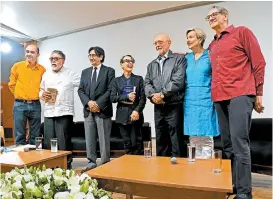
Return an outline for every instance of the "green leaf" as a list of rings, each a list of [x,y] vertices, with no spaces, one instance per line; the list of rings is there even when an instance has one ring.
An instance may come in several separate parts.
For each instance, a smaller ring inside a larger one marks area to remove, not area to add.
[[[20,173],[20,169],[16,167],[15,166],[15,171],[19,173]]]
[[[16,199],[19,199],[16,193],[14,192],[12,192],[12,197]]]
[[[70,170],[69,174],[69,178],[71,178],[73,175],[73,170]]]
[[[48,195],[51,197],[53,197],[54,194],[52,190],[49,190]]]
[[[42,167],[42,171],[46,171],[46,166],[44,164]]]
[[[21,182],[23,189],[26,189],[26,183],[24,178],[22,178]]]
[[[80,188],[80,192],[84,192],[86,194],[88,192],[88,188],[89,188],[88,184],[85,183],[81,185]]]
[[[38,198],[42,197],[43,193],[36,187],[35,188],[31,190],[32,195],[37,197]]]

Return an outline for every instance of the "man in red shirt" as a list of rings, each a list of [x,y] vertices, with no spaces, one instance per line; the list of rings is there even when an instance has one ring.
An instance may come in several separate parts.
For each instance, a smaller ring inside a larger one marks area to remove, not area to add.
[[[215,105],[219,121],[220,132],[224,151],[227,157],[231,159],[232,163],[232,177],[234,190],[237,194],[236,199],[252,199],[251,165],[249,133],[251,124],[251,116],[253,108],[259,113],[263,112],[262,100],[264,79],[264,69],[266,64],[257,40],[253,33],[248,28],[241,26],[236,28],[232,25],[228,25],[228,11],[223,7],[213,6],[206,18],[210,26],[216,33],[213,40],[209,46],[209,50],[211,59],[212,73],[212,98],[215,103]]]

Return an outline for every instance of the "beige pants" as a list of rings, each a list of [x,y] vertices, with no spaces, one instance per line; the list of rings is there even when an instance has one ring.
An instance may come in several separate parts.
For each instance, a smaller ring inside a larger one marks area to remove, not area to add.
[[[189,138],[190,144],[194,144],[196,147],[196,158],[202,159],[206,159],[211,158],[213,150],[214,150],[214,144],[213,137],[211,136],[190,136]]]

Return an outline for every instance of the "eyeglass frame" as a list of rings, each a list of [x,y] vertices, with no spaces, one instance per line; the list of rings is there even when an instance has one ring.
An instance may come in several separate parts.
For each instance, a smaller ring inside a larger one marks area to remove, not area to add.
[[[88,54],[88,58],[92,58],[97,57],[99,56],[95,54]]]
[[[214,12],[211,14],[205,17],[205,20],[208,21],[210,20],[210,17],[215,17],[219,15],[219,14],[223,14],[224,13],[217,11],[219,12]]]
[[[122,60],[122,63],[126,63],[124,62],[129,63],[130,63],[134,64],[135,62],[135,60],[130,60],[124,59],[126,60]]]
[[[63,59],[65,58],[55,57],[50,57],[49,59],[52,63],[53,59],[54,61],[58,61],[62,59]]]

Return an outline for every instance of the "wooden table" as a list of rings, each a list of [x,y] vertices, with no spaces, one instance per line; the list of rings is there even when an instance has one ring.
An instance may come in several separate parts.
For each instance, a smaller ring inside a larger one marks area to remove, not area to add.
[[[44,165],[48,168],[52,168],[57,167],[65,169],[67,169],[67,155],[71,154],[71,152],[69,151],[58,151],[57,153],[53,153],[49,150],[44,150],[40,151],[32,150],[34,151],[24,152],[10,152],[4,153],[0,155],[0,168],[1,173],[4,173],[10,171],[16,167],[21,168],[25,165],[29,167],[30,166],[40,166]]]
[[[87,174],[94,178],[98,179],[101,188],[110,191],[126,194],[126,199],[132,199],[134,195],[147,197],[150,199],[175,199],[179,198],[188,199],[226,199],[226,192],[232,192],[232,181],[230,160],[223,160],[222,165],[222,172],[218,174],[212,173],[212,160],[198,160],[194,163],[189,163],[185,158],[177,158],[177,164],[171,164],[170,158],[164,157],[158,157],[144,158],[144,156],[125,155],[121,157],[87,172]]]

